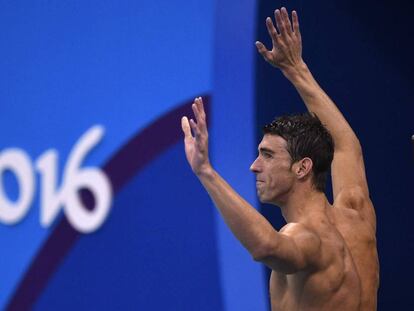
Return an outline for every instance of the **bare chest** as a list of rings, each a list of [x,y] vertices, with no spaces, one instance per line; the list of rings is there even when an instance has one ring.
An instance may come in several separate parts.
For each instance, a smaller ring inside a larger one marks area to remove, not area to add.
[[[305,272],[288,275],[283,274],[273,271],[270,280],[270,296],[272,311],[291,311],[295,310],[308,311],[321,311],[342,310],[346,311],[351,310],[353,311],[358,310],[360,290],[359,281],[353,276],[353,273],[344,273],[341,277],[337,277],[324,273],[307,273]]]
[[[322,238],[322,244],[318,268],[313,268],[292,274],[286,274],[276,271],[272,271],[269,287],[272,307],[272,311],[293,310],[333,310],[345,302],[348,306],[342,310],[356,310],[348,307],[359,302],[360,286],[359,279],[357,274],[349,252],[346,248],[343,240],[335,229],[331,232],[326,233],[327,237]],[[352,299],[349,297],[358,297]],[[329,228],[325,228],[327,232]]]
[[[276,271],[272,271],[269,287],[271,301],[272,307],[272,311],[292,310],[305,309],[302,307],[312,305],[310,297],[320,297],[320,293],[314,290],[318,288],[314,279],[313,275],[308,272],[300,272],[293,274],[287,275]]]
[[[300,290],[299,282],[298,278],[290,275],[286,275],[275,271],[272,271],[269,283],[269,291],[272,308],[272,311],[281,310],[297,309],[297,297]]]

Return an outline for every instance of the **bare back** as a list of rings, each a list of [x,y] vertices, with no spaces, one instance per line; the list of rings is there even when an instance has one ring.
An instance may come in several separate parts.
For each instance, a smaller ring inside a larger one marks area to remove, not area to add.
[[[372,311],[377,309],[377,292],[379,285],[379,264],[376,243],[375,229],[358,211],[348,207],[344,199],[339,196],[332,208],[328,210],[328,214],[332,223],[334,224],[343,237],[350,251],[357,269],[361,282],[362,289],[361,294],[361,311]],[[369,201],[365,204],[371,204]]]
[[[344,240],[339,232],[332,224],[327,217],[311,219],[304,225],[320,237],[321,241],[320,255],[318,266],[291,274],[285,274],[273,270],[270,279],[270,294],[272,311],[292,310],[359,310],[361,290],[361,285],[359,277],[351,255]],[[291,223],[282,228],[280,232],[287,233],[298,229],[302,224],[293,224]]]

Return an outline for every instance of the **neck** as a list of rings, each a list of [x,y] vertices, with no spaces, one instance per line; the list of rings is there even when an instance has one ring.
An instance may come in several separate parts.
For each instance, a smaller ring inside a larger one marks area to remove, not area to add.
[[[326,214],[326,206],[329,204],[325,195],[323,192],[316,191],[313,189],[300,189],[302,191],[294,190],[290,193],[289,197],[284,204],[277,204],[280,206],[282,214],[287,223],[294,222],[299,222],[309,218],[310,215],[322,214]]]

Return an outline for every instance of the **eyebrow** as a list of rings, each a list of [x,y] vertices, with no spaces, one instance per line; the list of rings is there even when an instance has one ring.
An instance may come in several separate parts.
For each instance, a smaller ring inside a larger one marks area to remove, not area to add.
[[[266,152],[272,154],[276,153],[272,150],[264,147],[260,147],[259,150],[261,152]]]

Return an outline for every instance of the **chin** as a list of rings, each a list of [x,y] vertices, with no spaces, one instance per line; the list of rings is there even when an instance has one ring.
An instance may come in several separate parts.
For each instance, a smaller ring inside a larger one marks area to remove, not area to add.
[[[280,206],[281,202],[279,202],[278,198],[272,197],[271,198],[262,196],[259,195],[258,198],[260,202],[260,203],[267,204],[275,205]]]
[[[262,195],[258,195],[258,198],[261,204],[262,203],[266,204],[271,203],[268,201],[271,201],[267,198],[266,198]]]
[[[257,192],[258,200],[259,198],[260,203],[267,204],[275,204],[274,201],[275,203],[275,198],[274,196],[270,196],[270,197],[265,195],[265,192],[260,192],[262,193]]]

